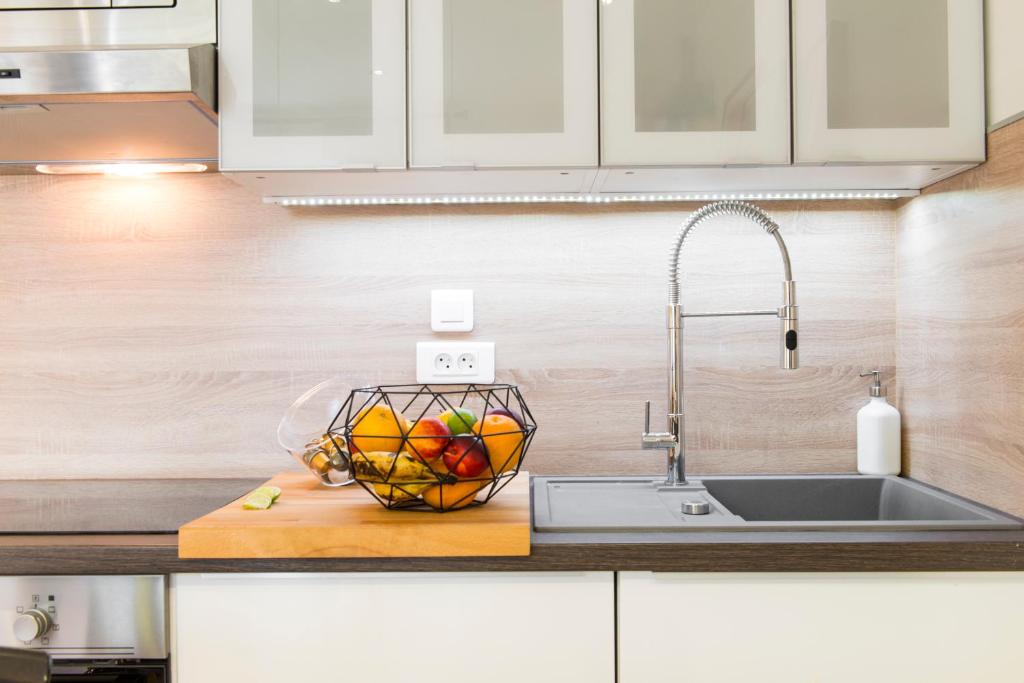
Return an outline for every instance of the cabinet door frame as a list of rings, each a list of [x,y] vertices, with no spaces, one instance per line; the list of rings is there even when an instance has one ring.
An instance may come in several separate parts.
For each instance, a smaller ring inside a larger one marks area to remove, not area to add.
[[[372,0],[373,134],[363,136],[255,136],[253,128],[254,77],[253,70],[253,0],[220,1],[219,29],[220,163],[223,171],[242,171],[380,169],[406,169],[405,113],[406,71],[405,31],[406,11],[405,0]]]
[[[598,114],[597,3],[593,0],[561,0],[563,11],[563,131],[558,133],[446,134],[444,130],[444,0],[411,0],[409,8],[409,110],[410,168],[465,168],[596,167],[598,163]]]
[[[788,0],[755,0],[755,129],[751,131],[710,131],[640,132],[636,130],[634,0],[617,0],[601,6],[601,166],[684,165],[787,165],[791,162],[790,39],[790,13]]]
[[[940,163],[979,162],[985,159],[984,37],[982,0],[947,0],[949,73],[949,126],[945,128],[890,128],[828,129],[827,3],[823,0],[793,0],[793,28],[794,164],[849,163]]]
[[[1024,575],[1019,572],[841,572],[657,573],[629,571],[617,573],[618,683],[675,683],[679,681],[755,681],[762,683],[801,681],[856,683],[875,680],[956,683],[963,681],[1017,682],[1024,658],[1017,637],[1024,622]],[[688,635],[678,635],[680,613],[701,627]],[[677,659],[669,666],[661,656],[668,651]]]
[[[574,678],[592,683],[615,682],[615,573],[597,572],[488,572],[175,574],[170,577],[170,657],[176,683],[209,683],[245,680],[266,682],[303,681],[489,681],[493,683],[555,683]]]

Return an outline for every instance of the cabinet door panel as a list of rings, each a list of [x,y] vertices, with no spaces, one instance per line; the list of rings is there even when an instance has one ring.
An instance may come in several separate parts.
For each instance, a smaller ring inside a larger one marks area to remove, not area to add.
[[[796,163],[849,162],[964,162],[984,160],[984,97],[982,0],[806,0],[795,0],[793,7],[793,39]]]
[[[1019,681],[1024,659],[1018,636],[1024,629],[1024,573],[916,573],[660,574],[633,572],[618,575],[619,683],[649,683],[699,681],[722,683],[825,681],[832,683],[861,683],[865,681],[965,682],[1009,683]]]
[[[221,4],[220,91],[221,167],[225,170],[271,170],[405,167],[405,9],[403,0],[347,0],[343,2],[309,2],[305,0],[253,0]]]
[[[411,165],[415,167],[466,166],[470,167],[593,166],[597,163],[597,102],[596,4],[587,0],[419,0],[410,6],[410,117]]]
[[[608,165],[681,164],[787,164],[790,159],[789,52],[789,1],[785,0],[618,0],[601,6],[602,163]]]
[[[559,683],[565,680],[612,683],[614,679],[614,579],[612,573],[460,573],[366,574],[273,574],[177,575],[172,578],[172,662],[177,683],[222,683],[226,681],[258,681],[262,683],[293,683],[297,681],[381,683],[452,683],[456,681],[493,681],[497,683]]]

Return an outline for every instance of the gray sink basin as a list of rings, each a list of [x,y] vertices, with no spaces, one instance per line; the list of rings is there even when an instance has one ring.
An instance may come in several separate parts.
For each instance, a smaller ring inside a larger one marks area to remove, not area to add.
[[[636,477],[536,477],[533,481],[534,526],[537,531],[635,532],[697,530],[893,530],[1020,529],[1022,521],[946,492],[905,478],[855,475],[822,475],[818,476],[755,476],[701,477],[682,487],[665,487],[656,479]],[[683,514],[683,502],[707,502],[710,513],[702,515]]]

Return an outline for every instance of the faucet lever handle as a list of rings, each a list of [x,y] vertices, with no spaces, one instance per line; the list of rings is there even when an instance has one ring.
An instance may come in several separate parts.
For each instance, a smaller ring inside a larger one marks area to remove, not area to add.
[[[650,433],[650,416],[651,400],[646,400],[645,404],[644,433]]]

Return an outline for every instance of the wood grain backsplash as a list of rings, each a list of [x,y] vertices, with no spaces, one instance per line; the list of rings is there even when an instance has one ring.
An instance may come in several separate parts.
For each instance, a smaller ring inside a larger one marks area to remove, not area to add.
[[[268,205],[221,175],[145,179],[0,177],[0,478],[270,475],[291,463],[275,442],[276,423],[294,397],[332,374],[370,383],[412,381],[415,341],[434,338],[429,328],[429,290],[444,286],[476,289],[477,327],[471,337],[497,342],[499,379],[520,384],[541,426],[528,467],[538,473],[656,473],[665,468],[660,453],[638,450],[644,399],[664,410],[666,341],[663,321],[669,245],[691,205],[644,207],[513,207],[289,209]],[[854,411],[867,400],[867,384],[857,373],[875,367],[894,368],[896,347],[895,214],[891,202],[771,204],[791,250],[801,306],[802,368],[791,372],[778,370],[777,323],[767,319],[692,321],[687,330],[687,397],[691,472],[841,472],[855,469]],[[690,310],[777,306],[781,296],[781,267],[773,241],[753,226],[723,218],[701,229],[684,253],[684,300]],[[961,371],[954,356],[910,376],[916,384],[942,385],[942,378]],[[924,215],[960,217],[960,203],[943,199]],[[989,327],[959,333],[983,335],[1015,323],[992,312]],[[962,408],[973,414],[1012,399],[1005,393]],[[904,253],[915,231],[904,226]],[[950,246],[963,244],[950,227]]]
[[[1024,517],[1024,122],[1019,122],[989,135],[989,161],[983,166],[934,186],[901,208],[898,215],[899,334],[898,361],[902,390],[900,405],[904,418],[904,470],[912,476]]]

